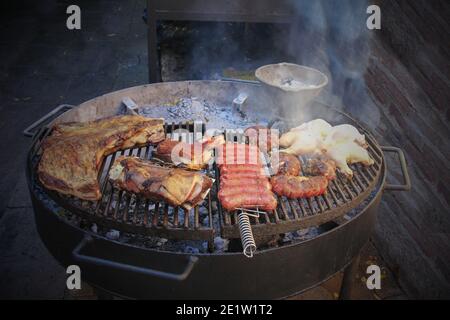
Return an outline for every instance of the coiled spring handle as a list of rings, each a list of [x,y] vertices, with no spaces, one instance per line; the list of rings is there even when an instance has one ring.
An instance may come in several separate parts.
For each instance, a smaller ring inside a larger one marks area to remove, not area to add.
[[[265,213],[258,210],[259,209],[253,210],[242,208],[236,208],[241,211],[238,214],[238,223],[244,255],[249,258],[252,258],[257,248],[251,227],[249,216],[256,217],[254,218],[259,218],[260,213]]]

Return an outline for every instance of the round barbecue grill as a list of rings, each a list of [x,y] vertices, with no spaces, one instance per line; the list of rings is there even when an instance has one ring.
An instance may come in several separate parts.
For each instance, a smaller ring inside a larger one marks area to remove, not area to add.
[[[120,155],[135,155],[150,160],[152,156],[152,146],[118,151],[105,158],[99,177],[103,195],[101,200],[93,202],[62,195],[42,187],[37,179],[36,168],[40,155],[41,143],[50,132],[52,124],[71,121],[87,121],[122,113],[124,109],[122,99],[129,96],[138,106],[145,106],[149,116],[153,107],[172,106],[179,100],[188,97],[200,98],[213,108],[229,111],[232,118],[235,109],[247,114],[246,123],[256,123],[277,118],[277,107],[258,84],[229,81],[186,81],[138,86],[107,94],[85,102],[76,107],[61,106],[28,129],[27,134],[33,133],[33,139],[27,162],[27,178],[38,230],[43,241],[54,257],[64,265],[76,264],[81,267],[83,280],[97,288],[121,297],[138,298],[282,298],[298,293],[321,283],[351,263],[371,235],[383,190],[409,190],[410,184],[403,154],[399,148],[380,147],[370,133],[350,117],[334,109],[316,102],[295,116],[298,123],[321,117],[333,125],[344,123],[352,124],[367,136],[369,154],[376,163],[372,166],[351,165],[355,175],[348,181],[340,176],[330,184],[325,195],[306,199],[290,200],[278,197],[278,206],[273,214],[264,214],[249,218],[258,249],[250,260],[239,250],[218,251],[214,244],[215,237],[233,240],[240,238],[238,212],[224,212],[217,198],[219,176],[216,169],[208,173],[217,179],[205,202],[189,211],[171,207],[164,203],[156,203],[116,189],[106,179],[113,160]],[[386,165],[383,152],[398,152],[405,180],[405,185],[386,184]],[[209,123],[199,125],[187,119],[183,122],[165,124],[166,135],[174,137],[180,129],[193,133],[204,132]],[[206,249],[199,251],[181,251],[176,247],[153,247],[148,245],[154,238],[181,243],[201,242]],[[283,235],[314,227],[318,234],[307,239],[280,240]],[[124,236],[114,238],[96,230],[97,226],[103,230],[117,230]]]

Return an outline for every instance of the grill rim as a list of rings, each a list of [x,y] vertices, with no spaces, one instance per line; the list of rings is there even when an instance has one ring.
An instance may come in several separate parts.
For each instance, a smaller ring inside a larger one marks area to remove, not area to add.
[[[326,107],[357,124],[359,128],[363,130],[365,135],[369,135],[372,141],[380,152],[381,162],[381,167],[379,171],[378,180],[374,182],[374,186],[371,192],[375,191],[371,200],[362,207],[355,216],[341,224],[312,238],[282,245],[278,247],[271,247],[259,249],[255,252],[255,256],[268,252],[272,250],[276,250],[293,247],[312,241],[318,240],[330,233],[345,227],[350,223],[365,213],[368,208],[372,207],[375,200],[379,197],[383,190],[386,183],[387,171],[384,154],[379,144],[370,131],[349,115],[335,108],[324,105]],[[55,210],[47,207],[35,192],[40,192],[53,201],[59,206],[62,207],[60,204],[47,194],[50,191],[44,188],[42,191],[36,190],[36,181],[37,177],[35,177],[36,172],[33,168],[32,158],[33,154],[32,150],[34,149],[39,140],[38,137],[31,146],[27,156],[27,180],[29,185],[29,189],[34,195],[48,210],[52,211],[56,218],[76,229],[86,235],[99,239],[113,242],[120,245],[158,252],[162,252],[170,254],[191,255],[197,256],[224,255],[242,255],[242,252],[201,252],[194,254],[186,253],[177,251],[165,250],[155,248],[151,248],[123,242],[116,240],[109,239],[105,236],[103,236],[75,225],[56,214]],[[36,133],[36,138],[43,130],[48,129],[48,125],[41,127]],[[355,206],[357,207],[361,205],[367,197],[364,198]],[[223,227],[219,212],[218,211],[221,229]],[[58,118],[55,118],[49,125],[52,125]],[[213,233],[214,237],[218,235]],[[34,177],[35,181],[32,181]]]
[[[199,261],[192,273],[183,283],[176,284],[156,278],[140,278],[133,274],[120,272],[83,264],[86,281],[95,287],[102,288],[116,296],[136,298],[157,299],[246,299],[250,298],[269,299],[288,297],[297,292],[302,292],[319,284],[343,268],[356,256],[373,232],[383,192],[390,190],[386,185],[387,167],[383,165],[383,173],[379,180],[372,198],[361,211],[351,219],[311,239],[284,245],[277,248],[268,248],[255,253],[255,258],[250,260],[237,253],[198,253]],[[64,266],[76,263],[70,254],[87,233],[105,243],[114,253],[112,257],[129,257],[135,253],[152,266],[157,261],[163,261],[168,266],[189,254],[182,252],[158,250],[108,239],[79,227],[56,214],[53,207],[37,196],[35,187],[30,182],[30,173],[27,165],[26,175],[38,233],[51,254]],[[239,90],[247,90],[251,93],[261,93],[255,84],[202,80],[175,82],[138,86],[113,92],[87,101],[80,104],[80,110],[70,110],[55,121],[86,121],[93,117],[112,115],[117,109],[120,97],[125,95],[153,101],[153,94],[166,91],[194,95],[207,90],[211,99],[217,99],[211,95],[209,86],[212,85],[212,93],[220,96],[218,101],[223,101],[225,92],[227,100]],[[323,253],[318,252],[317,247],[324,248],[323,244],[336,249],[329,252],[333,260],[324,258]],[[279,271],[282,267],[292,277],[274,277]],[[245,286],[242,281],[248,278],[253,281]],[[223,277],[223,270],[228,270],[230,277]],[[342,113],[341,111],[322,104],[326,108]],[[346,115],[351,121],[356,122],[351,116]],[[321,111],[320,102],[315,101]],[[126,277],[126,283],[119,280]],[[99,249],[95,245],[96,253]],[[352,234],[351,240],[348,233]]]

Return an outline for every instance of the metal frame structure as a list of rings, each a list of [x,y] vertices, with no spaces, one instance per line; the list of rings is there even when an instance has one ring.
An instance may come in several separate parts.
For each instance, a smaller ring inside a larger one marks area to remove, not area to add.
[[[291,35],[296,25],[296,20],[292,13],[289,1],[283,0],[276,1],[268,0],[216,0],[212,1],[206,0],[192,0],[188,1],[172,0],[147,0],[148,47],[149,83],[161,82],[161,77],[160,60],[158,50],[157,25],[157,21],[161,20],[184,21],[234,22],[257,23],[282,23],[291,25]]]

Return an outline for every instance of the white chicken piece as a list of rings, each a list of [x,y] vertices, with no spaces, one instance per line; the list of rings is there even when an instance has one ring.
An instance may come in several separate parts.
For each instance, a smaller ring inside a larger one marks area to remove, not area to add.
[[[346,142],[355,142],[363,148],[367,148],[367,143],[364,135],[359,132],[354,126],[347,124],[338,125],[333,127],[329,130],[324,142],[325,148],[338,144],[342,144]]]
[[[290,130],[294,132],[299,131],[305,131],[303,130],[309,131],[315,134],[321,138],[321,139],[325,139],[329,134],[330,131],[333,127],[326,121],[322,119],[316,119],[311,121],[310,121]]]
[[[279,142],[281,147],[288,147],[285,149],[279,151],[282,152],[295,155],[315,154],[321,152],[320,145],[321,147],[321,139],[317,135],[312,132],[307,130],[301,131],[289,132],[281,137]]]
[[[322,119],[315,119],[290,130],[290,131],[282,135],[279,140],[279,145],[282,147],[288,149],[282,150],[282,152],[299,155],[317,153],[319,153],[323,146],[323,142],[327,135],[332,128],[330,124]]]
[[[348,141],[343,143],[337,143],[329,146],[325,153],[329,158],[333,159],[336,163],[337,168],[346,176],[350,178],[353,176],[353,172],[348,165],[349,164],[357,163],[359,162],[366,166],[374,164],[374,160],[370,158],[367,150],[359,145],[353,141]]]
[[[298,135],[297,133],[293,131],[289,131],[281,136],[279,139],[279,146],[285,148],[286,148],[292,145],[296,139],[297,135]]]
[[[353,172],[348,165],[360,162],[365,165],[371,165],[375,162],[370,157],[366,149],[367,145],[364,135],[359,132],[354,126],[347,124],[340,125],[332,127],[330,124],[322,119],[316,119],[303,124],[282,135],[279,140],[280,147],[287,148],[279,151],[290,154],[301,155],[325,156],[335,161],[337,167],[343,174],[349,178],[353,176]]]

